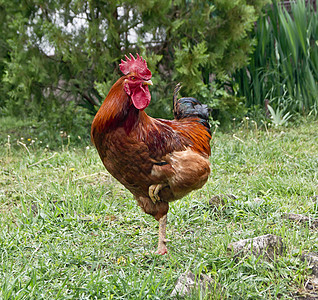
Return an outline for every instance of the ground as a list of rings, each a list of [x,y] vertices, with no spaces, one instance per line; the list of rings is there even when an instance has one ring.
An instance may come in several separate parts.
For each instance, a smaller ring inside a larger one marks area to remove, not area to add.
[[[26,128],[22,131],[5,128],[11,136],[1,132],[0,215],[1,226],[0,231],[0,299],[168,299],[180,274],[190,269],[195,274],[206,274],[224,288],[224,298],[239,299],[293,299],[306,293],[305,285],[311,275],[311,269],[300,258],[305,251],[318,252],[318,232],[307,225],[295,223],[283,217],[284,213],[296,213],[318,219],[318,137],[317,133],[318,121],[305,121],[288,128],[259,129],[251,123],[226,134],[216,132],[213,136],[211,161],[212,171],[208,182],[203,188],[172,204],[168,216],[167,234],[169,254],[165,256],[152,255],[157,245],[157,222],[139,209],[130,193],[108,174],[91,144],[83,138],[80,145],[75,146],[76,137],[61,136],[61,145],[53,149],[43,146],[39,138]],[[284,253],[275,260],[266,261],[250,255],[235,260],[226,247],[237,240],[255,237],[266,234],[273,234],[281,237],[285,246]],[[209,205],[210,198],[220,194],[231,194],[237,197],[228,198],[218,207]]]

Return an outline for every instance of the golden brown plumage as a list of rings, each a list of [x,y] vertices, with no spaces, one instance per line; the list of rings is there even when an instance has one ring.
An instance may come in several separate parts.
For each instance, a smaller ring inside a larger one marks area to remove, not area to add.
[[[148,88],[151,76],[145,61],[137,55],[137,60],[132,55],[130,60],[126,55],[126,61],[122,61],[121,69],[125,75],[114,84],[96,115],[92,124],[91,136],[106,169],[133,194],[141,208],[147,213],[155,217],[159,222],[159,241],[157,253],[163,254],[167,253],[165,233],[169,202],[181,198],[191,191],[202,187],[207,180],[210,172],[210,167],[208,158],[210,154],[210,142],[211,136],[207,119],[206,108],[193,98],[182,98],[177,101],[175,95],[174,104],[175,120],[169,120],[155,119],[150,117],[144,112],[144,108],[148,106],[150,101],[150,94]]]

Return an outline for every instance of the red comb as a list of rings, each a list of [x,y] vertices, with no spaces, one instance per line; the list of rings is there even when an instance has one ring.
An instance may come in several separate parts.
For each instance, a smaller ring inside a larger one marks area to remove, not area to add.
[[[146,61],[138,54],[135,55],[137,55],[137,59],[135,59],[133,55],[130,53],[131,58],[128,58],[127,54],[126,56],[125,54],[126,61],[122,60],[121,59],[121,63],[119,66],[124,75],[126,75],[133,72],[137,74],[144,79],[149,80],[152,76],[151,71],[148,69]]]

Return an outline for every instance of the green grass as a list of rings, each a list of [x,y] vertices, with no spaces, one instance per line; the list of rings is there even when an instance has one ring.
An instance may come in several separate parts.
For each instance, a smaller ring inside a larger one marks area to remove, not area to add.
[[[179,275],[187,270],[208,274],[225,289],[223,297],[231,299],[292,299],[296,291],[301,291],[311,272],[298,256],[305,251],[318,251],[318,232],[281,218],[283,212],[298,213],[318,218],[318,203],[309,198],[318,194],[318,122],[310,121],[295,128],[273,129],[265,131],[243,129],[230,134],[217,133],[214,138],[211,161],[212,171],[209,181],[203,188],[171,204],[168,219],[167,236],[172,241],[168,244],[169,254],[161,257],[152,254],[156,248],[158,224],[152,217],[141,212],[130,193],[106,172],[93,146],[89,144],[74,148],[64,139],[64,145],[54,151],[39,145],[40,141],[31,136],[27,137],[17,130],[8,130],[11,134],[9,142],[5,134],[1,135],[0,162],[1,166],[0,181],[0,299],[171,299],[170,294]],[[254,237],[269,233],[281,236],[286,246],[284,254],[274,261],[262,261],[252,256],[236,261],[226,249],[228,244],[237,240]],[[224,206],[217,209],[209,207],[208,200],[216,194],[234,194],[238,199],[227,201]],[[17,144],[17,138],[25,144]],[[255,203],[255,197],[263,199]],[[200,299],[198,294],[191,299]]]

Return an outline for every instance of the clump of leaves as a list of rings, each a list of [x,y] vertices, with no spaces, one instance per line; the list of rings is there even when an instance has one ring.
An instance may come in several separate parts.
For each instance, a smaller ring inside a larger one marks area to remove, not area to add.
[[[270,113],[270,117],[272,122],[275,126],[286,126],[288,122],[288,121],[292,116],[290,113],[290,112],[285,113],[285,110],[278,107],[277,107],[276,111],[269,105],[267,105],[268,109]]]

